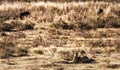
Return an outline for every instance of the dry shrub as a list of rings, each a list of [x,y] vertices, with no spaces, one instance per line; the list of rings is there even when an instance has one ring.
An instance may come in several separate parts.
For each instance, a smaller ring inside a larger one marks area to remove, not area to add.
[[[116,49],[115,47],[94,47],[96,48],[90,47],[92,48],[88,51],[91,53],[95,54],[98,53],[96,54],[107,53],[109,55],[117,50]]]
[[[57,50],[56,47],[51,47],[53,46],[48,47],[38,46],[39,47],[34,47],[30,49],[30,51],[33,55],[36,54],[49,56],[54,56],[54,54],[55,54]]]
[[[35,24],[29,21],[28,21],[24,23],[18,20],[14,20],[16,21],[11,21],[11,23],[1,23],[0,27],[0,31],[10,31],[15,30],[19,31],[24,30],[34,29]]]
[[[0,23],[1,23],[7,19],[4,18],[0,18]]]
[[[24,30],[33,29],[34,29],[35,24],[33,22],[29,22],[29,21],[25,23],[24,26]]]
[[[23,30],[24,27],[22,22],[17,20],[13,21],[11,21],[11,23],[14,28],[14,30]]]
[[[97,18],[97,20],[95,19],[91,19],[89,22],[85,23],[80,23],[82,22],[78,23],[76,24],[78,24],[78,28],[82,29],[86,29],[90,30],[88,29],[101,28],[119,28],[120,27],[120,23],[119,18],[116,18],[112,16],[110,16],[106,18]]]
[[[72,60],[72,55],[71,51],[59,51],[58,53],[61,58],[61,59],[68,60]],[[57,55],[57,57],[58,57],[58,56]]]
[[[98,19],[94,21],[95,27],[96,28],[111,28],[111,27],[115,28],[119,28],[120,27],[120,23],[119,20],[118,22],[119,18],[116,18],[112,16],[110,16],[108,17],[103,19],[99,18]]]
[[[106,37],[107,36],[107,32],[105,31],[100,31],[100,35],[103,37]]]
[[[48,2],[46,1],[55,2],[73,2],[84,1],[82,2],[91,1],[96,1],[94,2],[99,1],[112,2],[118,2],[119,4],[120,1],[118,0],[6,0],[9,2],[21,1],[24,2],[30,2],[35,1],[33,2],[41,1]],[[4,1],[5,0],[1,0],[0,2]]]
[[[77,28],[75,26],[75,25],[64,22],[66,21],[59,20],[61,21],[57,21],[52,24],[51,27],[53,27],[57,29],[69,29],[69,30]]]
[[[94,41],[90,41],[86,44],[93,46],[91,47],[112,47],[118,45],[116,42],[115,44],[116,40],[92,40]]]
[[[0,31],[11,31],[14,27],[10,24],[4,23],[0,23]]]
[[[102,48],[98,48],[100,47],[96,48],[90,47],[92,48],[88,51],[93,54],[94,54],[98,53],[96,54],[100,54],[104,52],[104,49]]]
[[[88,25],[91,23],[87,23],[79,22],[81,23],[77,23],[77,26],[78,28],[88,30],[92,28],[92,26]]]
[[[33,51],[37,54],[44,54],[43,50],[41,50],[37,49],[39,50],[35,50]]]
[[[62,32],[59,30],[53,29],[49,29],[49,31],[47,31],[53,35],[62,35]]]
[[[84,36],[82,37],[89,38],[90,38],[92,34],[91,35],[89,31],[83,31],[82,35]]]
[[[5,12],[1,12],[0,10],[0,22],[2,22],[9,19],[10,15],[7,13]]]
[[[83,22],[81,21],[70,24],[63,21],[62,20],[54,22],[51,26],[57,29],[61,29],[59,28],[64,29],[76,29],[80,28],[78,29],[88,30],[98,28],[119,28],[120,26],[120,19],[118,18],[112,17],[114,16],[110,16],[106,18],[104,18],[90,19],[89,21],[85,22]]]
[[[0,32],[0,36],[6,36],[8,35],[4,32]]]
[[[120,65],[118,64],[111,64],[107,65],[107,68],[113,69],[117,69],[120,68]]]
[[[0,42],[0,48],[1,46],[0,53],[0,58],[5,58],[9,59],[10,57],[17,56],[24,56],[28,55],[28,48],[21,46],[23,47],[19,46],[19,47],[15,45],[17,45],[16,38],[17,37],[12,36],[8,36],[4,38],[2,42]]]
[[[120,10],[117,10],[113,13],[119,16],[120,18]]]
[[[3,42],[0,42],[0,47],[1,47],[0,51],[1,49],[0,54],[0,58],[9,58],[14,55],[15,51],[15,44],[13,40],[14,39],[10,37],[6,37],[8,38],[3,39]]]
[[[72,48],[73,47],[69,48],[71,47],[67,48],[58,47],[56,53],[56,57],[60,57],[61,59],[68,60],[72,60],[73,56],[73,55],[74,52],[78,52],[82,49],[80,48],[76,48],[74,47]]]
[[[15,52],[17,56],[27,56],[28,54],[28,48],[24,47],[16,47]]]
[[[119,38],[115,41],[116,47],[116,51],[119,52],[120,52],[120,38]]]
[[[111,27],[111,25],[114,26],[118,25],[118,23],[115,23],[115,25],[114,25],[112,19],[115,22],[117,21],[113,19],[115,19],[118,18],[116,19],[120,18],[115,16],[120,16],[119,15],[119,7],[120,7],[118,3],[112,4],[114,3],[99,2],[101,3],[91,2],[76,2],[64,3],[60,3],[58,4],[54,2],[45,2],[29,3],[21,3],[17,2],[19,3],[8,4],[6,4],[11,6],[9,8],[8,6],[5,11],[4,8],[5,7],[6,7],[4,4],[0,6],[1,7],[1,11],[3,12],[2,14],[5,12],[10,13],[7,15],[11,14],[18,13],[23,11],[28,10],[34,13],[31,13],[30,18],[32,18],[32,20],[35,20],[41,23],[41,22],[45,23],[43,22],[51,22],[49,23],[53,22],[54,24],[54,21],[59,19],[60,18],[65,21],[70,22],[68,23],[72,23],[73,26],[75,26],[78,24],[79,27],[84,29],[96,27]],[[97,13],[99,9],[103,9],[103,10],[102,14],[98,15],[97,14]],[[71,24],[67,24],[69,30],[70,29],[71,29]],[[114,16],[117,18],[109,18],[110,16]],[[20,3],[20,7],[15,7],[15,8],[13,7],[19,5]],[[118,10],[118,14],[115,14],[115,10],[117,12]],[[5,15],[3,15],[3,16],[7,16]],[[92,22],[91,20],[89,19],[92,19]],[[106,22],[105,23],[105,24],[102,23]],[[103,19],[98,19],[101,18]],[[73,28],[75,27],[72,27],[72,29]],[[29,5],[29,9],[28,7]],[[52,12],[53,11],[55,12]],[[90,20],[90,23],[89,21]],[[111,21],[108,21],[109,20]],[[79,23],[76,23],[77,22]]]
[[[119,38],[115,41],[116,43],[116,45],[120,47],[120,38]]]
[[[101,40],[98,41],[94,40],[96,41],[91,41],[89,44],[93,47],[103,47],[103,41]]]
[[[33,47],[44,46],[45,48],[46,44],[46,43],[42,36],[40,36],[36,37],[33,41],[33,45],[32,43]]]
[[[34,47],[36,48],[31,48],[30,52],[38,54],[44,54],[44,50],[43,47]]]
[[[12,21],[11,23],[14,28],[14,30],[18,30],[19,31],[23,30],[34,29],[35,24],[29,21],[27,21],[24,23],[20,21],[16,20],[17,21]]]
[[[26,34],[22,32],[18,32],[14,34],[13,35],[17,38],[26,38]]]

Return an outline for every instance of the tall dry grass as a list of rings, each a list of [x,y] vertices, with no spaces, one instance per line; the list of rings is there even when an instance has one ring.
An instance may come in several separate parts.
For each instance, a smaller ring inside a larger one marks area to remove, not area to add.
[[[84,1],[82,2],[90,1],[94,1],[94,2],[98,1],[111,2],[120,2],[119,0],[5,0],[8,2],[13,2],[17,1],[26,2],[31,2],[36,1],[34,2],[41,1],[48,2],[46,1],[55,2],[72,2],[77,1],[75,2]],[[4,2],[4,0],[1,0],[0,2]]]
[[[30,11],[31,13],[30,17],[35,19],[39,21],[48,21],[46,22],[55,21],[61,19],[68,22],[74,21],[72,22],[79,21],[86,21],[86,19],[95,19],[99,17],[102,18],[110,16],[119,17],[120,5],[119,3],[114,3],[98,2],[78,2],[64,3],[46,2],[48,3],[43,2],[39,2],[25,3],[16,2],[14,3],[4,3],[0,5],[0,14],[1,12],[0,16],[2,17],[6,16],[10,17],[14,17],[18,16],[20,12],[25,11]],[[103,9],[103,14],[99,15],[97,15],[97,13],[99,9]]]

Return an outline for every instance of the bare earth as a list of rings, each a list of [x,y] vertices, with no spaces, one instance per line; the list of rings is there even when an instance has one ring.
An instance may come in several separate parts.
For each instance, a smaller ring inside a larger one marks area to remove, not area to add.
[[[1,59],[0,62],[0,69],[5,70],[119,70],[120,68],[120,54],[113,54],[113,56],[109,57],[102,57],[99,55],[97,55],[97,59],[96,57],[97,62],[92,64],[79,64],[81,63],[77,64],[68,64],[64,63],[61,61],[58,60],[60,59],[55,59],[51,57],[53,56],[44,56],[46,57],[40,56],[33,56],[29,57],[28,55],[28,57],[24,57],[12,58],[10,60],[12,64],[10,65],[9,65],[2,61],[6,61]],[[110,60],[110,65],[108,63],[108,66],[110,66],[112,67],[105,67],[107,66],[107,60]]]

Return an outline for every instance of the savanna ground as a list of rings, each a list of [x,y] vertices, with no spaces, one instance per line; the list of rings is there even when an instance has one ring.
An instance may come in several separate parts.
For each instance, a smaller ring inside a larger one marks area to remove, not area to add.
[[[120,4],[119,0],[111,0],[107,1],[103,0],[80,0],[82,1],[76,0],[59,0],[62,2],[58,2],[58,0],[52,1],[54,0],[33,0],[32,2],[29,0],[25,0],[26,2],[22,0],[20,0],[13,2],[15,0],[10,0],[8,1],[4,1],[0,3],[0,70],[120,70],[120,16]],[[88,57],[96,60],[96,62],[94,63],[70,63],[68,62],[72,62],[74,52],[79,52],[80,50],[84,50],[87,54]],[[48,2],[43,2],[45,1],[50,1]]]

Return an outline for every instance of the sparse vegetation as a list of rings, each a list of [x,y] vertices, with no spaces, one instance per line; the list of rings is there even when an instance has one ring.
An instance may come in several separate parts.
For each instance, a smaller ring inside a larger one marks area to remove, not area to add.
[[[6,36],[8,35],[4,32],[0,32],[0,36]]]
[[[35,47],[42,46],[44,47],[48,47],[47,44],[47,43],[42,36],[39,35],[39,36],[34,39],[32,44],[34,48]]]
[[[1,23],[0,27],[0,31],[11,31],[13,28],[14,27],[10,24],[5,23]]]
[[[16,46],[15,41],[16,40],[12,41],[11,42],[12,37],[14,39],[12,36],[11,38],[9,37],[5,38],[4,38],[2,42],[0,42],[0,58],[4,59],[8,59],[6,61],[6,63],[11,64],[10,58],[14,56],[15,50],[15,44]]]
[[[120,50],[120,42],[119,38],[120,34],[120,1],[116,0],[62,0],[11,0],[7,0],[7,2],[1,2],[2,0],[0,1],[0,68],[4,70],[8,68],[12,70],[14,69],[12,68],[19,69],[36,70],[34,69],[40,70],[44,69],[46,70],[50,69],[51,70],[58,69],[62,70],[63,69],[68,70],[75,69],[73,70],[80,69],[84,70],[91,69],[96,69],[96,68],[105,70],[109,69],[113,69],[115,66],[115,69],[120,69],[119,64],[120,59],[119,54]],[[5,60],[5,62],[7,58],[9,62],[10,61],[15,61],[16,65],[12,67],[12,64],[8,67],[4,65],[4,61],[1,61],[1,60]],[[78,56],[73,59],[75,57],[73,56],[75,52],[79,52],[76,55]],[[95,61],[92,59],[95,59],[97,63],[92,63]],[[104,66],[103,67],[99,66],[100,64]],[[118,63],[118,64],[114,64],[115,62]],[[83,51],[81,53],[81,50],[85,50]],[[102,62],[102,60],[106,60]],[[87,64],[82,64],[85,63]]]
[[[20,31],[23,30],[34,29],[35,24],[30,22],[23,23],[20,21],[13,21],[10,23],[1,23],[0,27],[0,31],[9,31],[16,30]]]
[[[18,38],[26,38],[26,37],[25,33],[21,32],[17,32],[19,33],[15,33],[15,36]]]
[[[41,1],[48,2],[46,1],[55,2],[76,2],[80,1],[84,2],[91,1],[95,1],[93,2],[99,1],[112,2],[118,2],[119,4],[120,1],[118,0],[113,0],[115,1],[111,0],[18,0],[16,1],[27,2],[36,2]],[[8,0],[6,1],[13,2],[17,0],[15,0]],[[0,0],[2,1],[4,0]]]
[[[15,51],[18,57],[23,56],[27,56],[28,54],[28,49],[24,47],[17,47]]]
[[[11,41],[10,41],[7,39],[6,39],[2,42],[0,42],[0,44],[1,50],[0,48],[1,51],[0,58],[8,58],[8,59],[12,56],[13,56],[15,48],[15,44]]]
[[[107,68],[115,69],[120,67],[120,65],[116,64],[111,64],[113,65],[108,65]]]
[[[120,27],[120,23],[119,20],[118,22],[119,18],[109,17],[108,18],[104,18],[104,19],[99,18],[96,20],[97,19],[91,20],[89,21],[91,22],[81,22],[81,21],[73,24],[69,24],[63,21],[59,21],[55,23],[51,24],[53,25],[50,25],[58,29],[60,28],[63,29],[72,29],[79,28],[84,30],[88,30],[98,28],[119,28]]]
[[[73,24],[70,24],[65,22],[61,20],[59,21],[57,21],[52,24],[51,27],[53,27],[57,29],[67,29],[72,30],[70,29],[75,29],[77,27]]]
[[[15,20],[17,21],[12,21],[11,24],[14,28],[14,30],[18,30],[19,31],[23,30],[34,29],[35,24],[31,22],[27,21],[24,23],[20,22],[22,21]]]
[[[39,49],[35,49],[34,52],[37,54],[44,54],[43,50]]]

